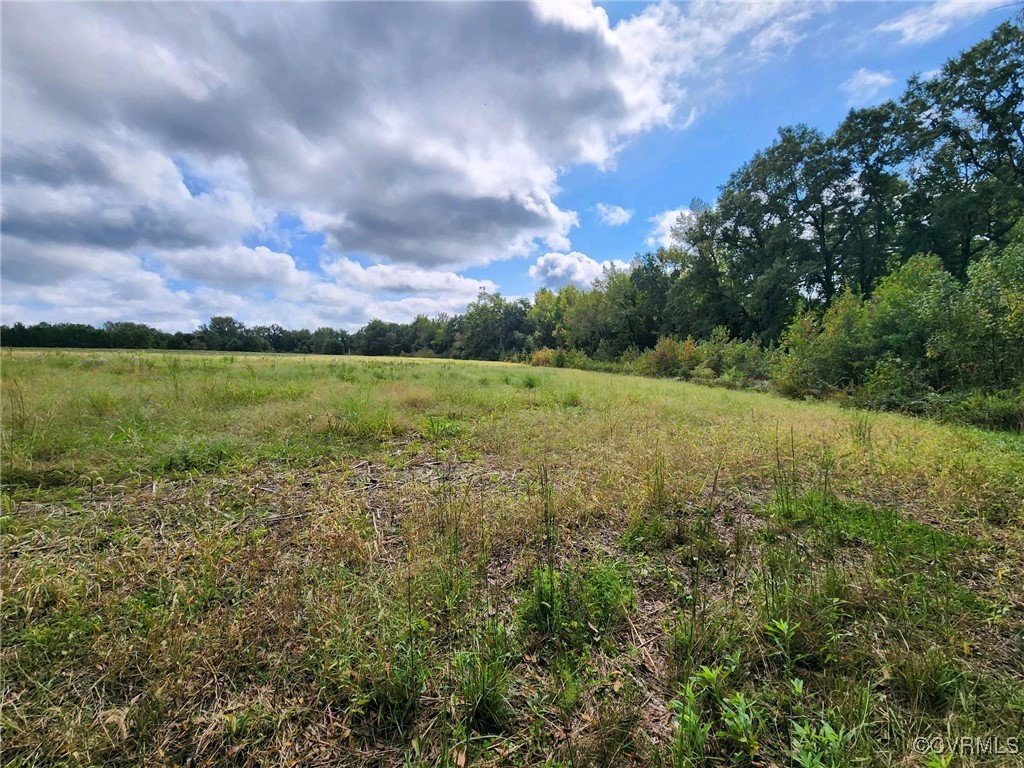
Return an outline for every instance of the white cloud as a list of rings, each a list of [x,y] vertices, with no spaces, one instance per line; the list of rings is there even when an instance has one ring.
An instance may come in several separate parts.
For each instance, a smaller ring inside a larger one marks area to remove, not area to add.
[[[894,20],[879,25],[876,29],[881,32],[898,33],[902,44],[921,44],[940,37],[956,24],[984,14],[993,9],[1007,6],[1006,0],[939,0],[935,2],[916,6]]]
[[[549,252],[540,257],[529,269],[529,275],[536,281],[549,288],[558,288],[571,283],[581,288],[589,288],[607,267],[625,270],[630,266],[626,263],[618,260],[599,262],[582,253],[574,251],[569,253]]]
[[[73,282],[83,277],[122,274],[138,268],[138,257],[116,250],[61,243],[44,245],[12,235],[5,235],[3,241],[3,252],[4,304],[9,301],[12,294],[20,297],[25,289],[35,286],[50,286],[65,282]]]
[[[299,218],[304,228],[310,232],[319,232],[342,229],[346,223],[346,219],[344,213],[331,213],[320,211],[304,210],[299,212]]]
[[[323,321],[356,322],[371,308],[394,316],[431,306],[453,311],[482,283],[459,275],[460,269],[545,251],[569,259],[578,214],[559,201],[558,175],[582,163],[610,169],[622,148],[652,127],[690,125],[727,67],[741,67],[796,43],[815,4],[779,2],[729,4],[700,0],[686,5],[655,3],[612,25],[605,11],[588,3],[370,4],[17,4],[3,8],[3,270],[5,307],[36,308],[43,319],[120,318],[129,306],[138,320],[186,325],[207,310],[293,325]],[[327,249],[346,261],[327,259],[322,270],[301,268],[292,255],[287,220],[324,235]],[[152,300],[104,306],[133,285]],[[575,281],[596,273],[585,256],[566,272]],[[197,290],[170,290],[173,279],[198,281]],[[609,224],[630,212],[608,205]],[[355,257],[381,262],[364,268]]]
[[[293,258],[288,254],[276,252],[264,246],[255,247],[237,246],[233,247],[209,248],[162,252],[157,256],[166,266],[169,275],[176,278],[197,281],[225,288],[242,291],[259,285],[280,288],[304,286],[312,276],[298,269]]]
[[[597,203],[596,207],[600,220],[605,224],[612,226],[621,226],[627,224],[631,219],[634,212],[619,206],[601,203]]]
[[[271,226],[274,213],[254,197],[245,169],[227,160],[208,163],[203,181],[210,188],[193,196],[187,189],[184,172],[168,153],[157,149],[100,140],[92,144],[55,145],[8,141],[5,131],[3,177],[4,184],[3,237],[13,236],[41,244],[62,244],[134,252],[146,248],[191,248],[237,242],[246,232],[259,232]]]
[[[364,266],[349,258],[340,257],[325,262],[323,266],[325,273],[337,281],[358,290],[374,294],[440,294],[473,300],[481,289],[494,293],[498,286],[490,280],[478,280],[465,277],[452,272],[425,270],[401,265],[383,264]]]
[[[753,38],[751,42],[751,50],[763,61],[777,55],[787,55],[807,36],[799,31],[798,24],[803,22],[810,18],[813,10],[809,7],[805,7],[796,11],[793,15],[771,23],[759,31]]]
[[[676,244],[672,237],[671,230],[675,226],[680,215],[689,218],[695,215],[689,208],[676,208],[663,211],[650,218],[649,221],[654,225],[646,240],[646,244],[650,247],[658,247],[669,248]]]
[[[134,260],[130,263],[119,264],[116,273],[80,273],[76,279],[23,286],[17,291],[18,300],[13,303],[3,302],[3,322],[19,321],[27,323],[71,321],[99,325],[106,321],[143,321],[168,330],[192,330],[197,325],[185,319],[194,316],[208,318],[212,315],[235,311],[234,297],[226,293],[213,304],[204,304],[201,292],[172,291],[161,276],[144,268]]]
[[[893,84],[895,80],[889,72],[878,72],[860,68],[846,81],[841,85],[841,89],[849,95],[850,104],[864,104]]]

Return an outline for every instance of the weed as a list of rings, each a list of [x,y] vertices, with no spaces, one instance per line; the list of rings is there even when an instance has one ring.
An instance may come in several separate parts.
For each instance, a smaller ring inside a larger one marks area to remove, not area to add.
[[[597,642],[607,633],[624,622],[634,600],[633,589],[619,566],[605,562],[576,562],[564,572],[556,572],[546,566],[533,572],[529,590],[525,596],[520,611],[520,621],[529,636],[538,639],[552,636],[568,648],[580,649]]]
[[[777,619],[765,625],[764,630],[774,646],[772,654],[781,659],[787,675],[792,676],[795,664],[800,658],[794,651],[796,632],[800,626],[798,622],[792,623],[784,619]]]
[[[621,539],[624,547],[633,552],[653,551],[664,548],[671,540],[669,527],[663,515],[659,511],[645,513],[635,509],[631,516],[628,529]]]
[[[95,390],[89,392],[87,396],[87,403],[93,414],[99,417],[111,416],[116,410],[116,400],[111,392],[104,390]]]
[[[962,672],[957,665],[938,649],[933,647],[924,652],[909,652],[900,654],[890,663],[889,672],[891,684],[894,690],[906,698],[916,710],[936,714],[942,714],[955,699],[963,678]]]
[[[826,720],[822,720],[820,724],[797,722],[793,724],[794,736],[792,741],[791,756],[794,764],[800,768],[840,768],[849,764],[846,755],[847,749],[854,736],[854,732],[842,727],[835,728]]]
[[[579,706],[586,688],[587,682],[584,675],[585,664],[573,654],[565,654],[556,658],[554,664],[554,678],[557,688],[554,699],[564,722],[569,722]]]
[[[583,403],[583,398],[581,390],[577,388],[561,391],[560,398],[560,404],[567,408],[579,408]]]
[[[681,697],[672,701],[669,705],[675,716],[673,720],[673,736],[670,747],[673,768],[696,768],[705,764],[709,734],[712,728],[711,723],[702,721],[701,708],[698,702],[700,694],[694,681],[687,681]]]
[[[640,720],[637,703],[631,696],[627,695],[619,699],[608,699],[600,702],[592,728],[577,762],[584,765],[590,765],[599,768],[610,768],[621,765],[624,761],[624,757],[633,750],[635,733]]]
[[[678,680],[686,680],[697,670],[721,659],[726,649],[730,636],[728,626],[712,614],[704,612],[693,612],[680,620],[676,621],[668,633],[669,662],[671,675]]]
[[[443,417],[437,416],[428,416],[425,422],[424,429],[424,436],[432,442],[439,442],[458,437],[462,431],[462,425],[457,421]]]
[[[476,632],[472,637],[470,650],[459,653],[456,659],[456,671],[463,712],[463,718],[467,728],[480,733],[499,733],[512,713],[509,698],[509,682],[512,656],[508,637],[504,626],[495,620],[488,620],[480,631]]]
[[[753,704],[743,693],[737,692],[722,699],[721,712],[722,729],[716,734],[733,749],[732,758],[734,763],[739,764],[745,761],[751,761],[757,755],[759,747],[758,735],[761,727],[761,717]]]

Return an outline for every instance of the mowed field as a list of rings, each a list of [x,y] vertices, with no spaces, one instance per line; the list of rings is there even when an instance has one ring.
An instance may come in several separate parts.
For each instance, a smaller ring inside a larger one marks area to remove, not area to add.
[[[0,358],[3,391],[2,758],[5,765],[466,766],[1022,766],[1024,756],[1024,438],[665,380],[471,362],[249,355],[5,350]]]

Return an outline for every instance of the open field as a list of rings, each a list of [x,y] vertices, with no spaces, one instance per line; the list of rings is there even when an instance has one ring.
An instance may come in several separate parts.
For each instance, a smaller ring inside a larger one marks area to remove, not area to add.
[[[6,350],[2,356],[3,414],[2,741],[6,765],[827,766],[1024,766],[1024,713],[1024,438],[669,381],[501,364],[396,359]],[[980,739],[951,755],[942,740]]]

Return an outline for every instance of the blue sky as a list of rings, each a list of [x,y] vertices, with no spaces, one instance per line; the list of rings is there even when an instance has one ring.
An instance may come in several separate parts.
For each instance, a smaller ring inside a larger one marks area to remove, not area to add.
[[[609,263],[622,263],[665,242],[667,225],[694,196],[711,202],[730,173],[772,141],[779,126],[803,122],[830,132],[850,109],[899,96],[909,75],[934,71],[1020,9],[992,1],[943,0],[933,3],[816,2],[459,4],[345,3],[261,5],[5,4],[3,12],[3,322],[140,320],[170,330],[193,328],[213,315],[230,314],[247,323],[356,328],[373,317],[405,322],[417,313],[460,312],[481,288],[517,297],[572,282],[585,286]]]

